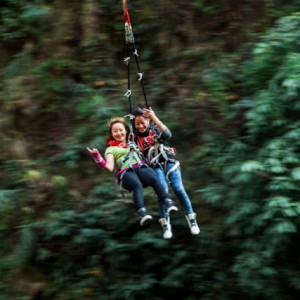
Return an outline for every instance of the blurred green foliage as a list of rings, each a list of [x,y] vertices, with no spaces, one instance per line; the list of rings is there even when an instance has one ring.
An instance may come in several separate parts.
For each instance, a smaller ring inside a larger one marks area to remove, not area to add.
[[[298,260],[300,203],[298,199],[300,174],[299,81],[300,54],[299,54],[300,1],[204,1],[128,1],[136,42],[150,105],[173,132],[172,146],[176,146],[183,173],[184,181],[198,216],[201,233],[196,237],[191,236],[182,212],[172,217],[174,239],[164,241],[159,224],[156,201],[152,191],[145,190],[146,204],[156,220],[150,227],[139,227],[128,193],[123,199],[112,175],[97,168],[86,151],[87,146],[104,150],[107,122],[111,116],[123,116],[128,113],[128,101],[123,95],[127,88],[127,69],[122,60],[126,54],[121,3],[106,1],[27,1],[12,0],[1,2],[0,21],[0,135],[1,139],[0,178],[0,299],[26,300],[31,299],[83,300],[92,299],[182,299],[193,300],[260,299],[291,300],[299,298],[300,277]],[[143,105],[143,98],[138,84],[134,83],[134,63],[132,67],[133,91],[132,99],[134,106]]]

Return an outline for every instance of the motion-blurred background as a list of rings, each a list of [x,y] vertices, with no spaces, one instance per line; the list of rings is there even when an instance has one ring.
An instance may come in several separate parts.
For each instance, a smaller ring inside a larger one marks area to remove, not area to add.
[[[145,189],[147,207],[156,220],[148,227],[139,227],[129,193],[123,198],[112,174],[98,168],[86,151],[86,147],[97,147],[103,154],[108,120],[113,116],[123,116],[129,113],[128,101],[124,94],[127,90],[127,67],[123,61],[126,56],[122,2],[109,0],[51,1],[0,0],[0,138],[0,300],[91,300],[136,299],[163,300],[168,299],[209,300],[256,299],[289,300],[300,299],[299,231],[300,197],[300,2],[296,0],[202,0],[180,1],[161,0],[127,1],[149,104],[174,134],[170,144],[177,149],[185,185],[197,214],[201,232],[199,236],[191,236],[182,211],[172,217],[174,238],[164,241],[158,219],[157,203],[152,191]],[[136,78],[136,66],[132,62],[132,103],[134,107],[144,104],[142,92]]]

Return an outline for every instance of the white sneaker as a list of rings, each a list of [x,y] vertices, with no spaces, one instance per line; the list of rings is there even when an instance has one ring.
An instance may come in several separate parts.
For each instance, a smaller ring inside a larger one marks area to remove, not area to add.
[[[168,239],[172,238],[172,234],[171,227],[170,223],[164,218],[160,218],[162,219],[159,219],[159,221],[162,227],[163,231],[163,237],[164,239]]]
[[[190,228],[190,230],[192,235],[196,235],[200,233],[200,228],[198,226],[196,219],[196,214],[194,213],[190,213],[192,214],[186,215],[186,217],[187,221]]]
[[[150,215],[146,215],[140,218],[140,225],[142,226],[147,224],[152,220],[152,216]]]
[[[170,215],[171,212],[174,211],[178,211],[178,208],[175,206],[173,205],[167,208],[167,213]]]
[[[178,211],[178,209],[174,204],[173,200],[169,198],[166,198],[165,201],[165,205],[167,212],[168,215],[170,215],[170,213],[174,211]]]

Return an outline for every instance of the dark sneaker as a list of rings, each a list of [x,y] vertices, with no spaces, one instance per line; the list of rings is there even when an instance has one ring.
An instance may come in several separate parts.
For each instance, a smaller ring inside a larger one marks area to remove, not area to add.
[[[141,208],[140,210],[139,208],[138,214],[140,222],[141,227],[142,226],[147,224],[152,220],[152,216],[147,214],[147,212],[146,208]]]
[[[142,226],[147,224],[150,223],[151,219],[152,221],[152,216],[150,215],[144,215],[146,216],[140,217],[140,225]]]

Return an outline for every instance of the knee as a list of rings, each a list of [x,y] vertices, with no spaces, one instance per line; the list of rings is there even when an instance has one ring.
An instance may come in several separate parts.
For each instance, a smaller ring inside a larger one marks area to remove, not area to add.
[[[138,181],[134,182],[132,185],[132,189],[135,190],[142,190],[143,189],[143,185],[142,182]]]
[[[159,181],[155,175],[154,173],[149,173],[149,175],[148,176],[143,178],[144,187],[145,186],[153,186],[159,182]]]
[[[172,187],[173,191],[179,193],[184,191],[184,186],[182,184],[178,183],[176,184],[172,184]]]

